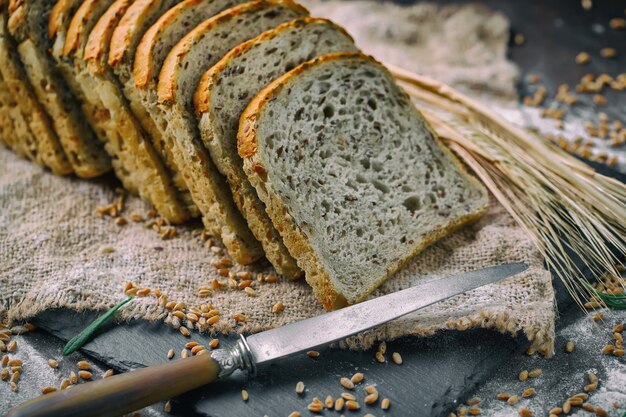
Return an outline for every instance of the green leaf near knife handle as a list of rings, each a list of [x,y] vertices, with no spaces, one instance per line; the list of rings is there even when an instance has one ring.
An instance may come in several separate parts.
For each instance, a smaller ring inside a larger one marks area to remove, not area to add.
[[[132,296],[118,304],[95,320],[86,328],[80,333],[69,341],[65,346],[62,353],[65,356],[69,355],[82,347],[104,323],[118,311],[123,306],[133,299]]]

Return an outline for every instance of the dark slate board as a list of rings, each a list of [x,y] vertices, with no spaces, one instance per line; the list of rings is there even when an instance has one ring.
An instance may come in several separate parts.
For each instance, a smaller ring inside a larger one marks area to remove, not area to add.
[[[305,355],[291,358],[261,370],[255,378],[248,378],[244,373],[239,373],[206,389],[199,389],[174,400],[175,415],[186,416],[196,415],[217,417],[262,416],[288,415],[293,410],[303,411],[315,395],[323,399],[330,394],[336,397],[345,390],[339,385],[339,378],[360,371],[366,375],[367,384],[377,384],[380,395],[391,400],[392,408],[384,414],[378,406],[364,407],[362,411],[389,416],[440,416],[454,408],[455,401],[465,399],[476,386],[513,355],[525,350],[523,338],[518,340],[489,330],[476,330],[464,332],[441,332],[434,337],[421,339],[407,338],[389,343],[389,350],[399,352],[405,361],[401,367],[392,363],[380,364],[375,361],[373,351],[355,352],[329,348],[321,350],[320,358],[312,359]],[[166,361],[166,352],[173,347],[178,354],[187,341],[193,340],[206,344],[210,339],[195,335],[189,339],[183,338],[180,333],[159,323],[134,321],[123,325],[110,325],[83,348],[83,353],[116,370],[122,372]],[[86,326],[97,315],[93,313],[78,314],[67,310],[52,310],[40,315],[34,322],[39,328],[67,341]],[[295,384],[301,380],[307,385],[305,396],[295,395]],[[246,404],[241,400],[241,389],[249,390],[250,398]],[[364,397],[364,390],[358,388],[355,393],[361,401]],[[232,337],[221,341],[225,346],[233,341]]]

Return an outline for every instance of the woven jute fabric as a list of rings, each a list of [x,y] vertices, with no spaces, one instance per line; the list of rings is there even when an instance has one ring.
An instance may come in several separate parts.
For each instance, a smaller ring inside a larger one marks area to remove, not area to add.
[[[213,252],[194,231],[201,227],[198,222],[178,227],[176,238],[164,240],[143,221],[130,221],[131,212],[145,214],[150,207],[137,198],[128,196],[123,214],[129,223],[119,227],[111,217],[99,217],[94,214],[96,208],[115,200],[115,182],[105,180],[90,181],[55,176],[0,146],[0,313],[12,321],[24,320],[47,309],[62,307],[78,310],[106,309],[124,298],[122,289],[125,282],[131,281],[142,287],[160,290],[170,300],[185,303],[188,308],[206,304],[220,310],[220,321],[212,326],[200,326],[204,330],[218,333],[259,331],[325,313],[305,281],[291,282],[281,278],[275,283],[253,281],[254,297],[228,285],[228,278],[220,276],[211,263],[224,256]],[[532,349],[553,352],[555,305],[550,275],[542,266],[542,260],[525,233],[501,207],[493,203],[489,212],[482,220],[439,241],[420,254],[372,295],[377,296],[460,272],[508,262],[526,261],[531,267],[519,276],[448,300],[346,341],[346,346],[366,349],[378,340],[387,340],[406,335],[426,336],[443,329],[492,328],[512,334],[523,332],[532,343]],[[348,27],[361,48],[384,60],[428,74],[466,90],[480,90],[483,96],[500,102],[514,98],[515,68],[505,59],[508,25],[505,18],[480,7],[470,6],[441,8],[427,3],[407,8],[373,2],[310,2],[303,2],[317,15],[333,18]],[[198,325],[173,317],[155,296],[135,299],[122,310],[122,317],[164,321],[175,326],[185,325],[198,329]],[[231,271],[273,274],[266,262],[248,267],[234,265]],[[198,296],[198,289],[211,283],[215,278],[226,285],[202,298]],[[283,302],[284,311],[274,314],[270,308],[277,302]],[[236,322],[233,317],[237,312],[246,315],[245,323]]]

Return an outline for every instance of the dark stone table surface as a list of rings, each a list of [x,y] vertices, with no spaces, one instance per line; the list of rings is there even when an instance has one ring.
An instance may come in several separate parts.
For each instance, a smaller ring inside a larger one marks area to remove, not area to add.
[[[391,363],[377,364],[372,351],[352,352],[329,348],[322,350],[320,358],[312,359],[302,355],[275,365],[251,379],[239,374],[208,389],[199,389],[173,400],[173,415],[226,417],[263,416],[287,416],[291,411],[300,410],[303,416],[313,415],[305,407],[315,395],[323,399],[329,394],[336,396],[343,391],[338,382],[341,376],[349,376],[358,371],[365,372],[368,383],[377,385],[380,395],[391,400],[392,407],[384,413],[379,406],[364,407],[358,412],[343,412],[347,415],[363,415],[369,412],[376,416],[444,416],[484,386],[497,385],[512,361],[529,364],[537,360],[522,355],[529,343],[521,336],[516,339],[487,329],[463,332],[441,332],[433,337],[421,339],[407,338],[391,342],[389,348],[402,354],[405,363],[401,366]],[[613,0],[595,1],[592,11],[583,12],[578,1],[535,0],[525,1],[486,0],[485,4],[506,14],[511,21],[513,33],[523,33],[527,42],[520,46],[511,45],[510,57],[521,69],[520,95],[529,92],[526,75],[538,73],[547,89],[554,92],[560,83],[574,84],[586,72],[608,72],[613,74],[626,71],[626,31],[617,33],[608,29],[609,17],[624,17],[626,2]],[[18,394],[11,392],[6,383],[0,383],[0,414],[20,402],[38,395],[42,385],[58,385],[60,375],[67,375],[76,361],[84,358],[93,363],[96,378],[106,369],[122,372],[165,361],[167,349],[174,348],[179,352],[185,342],[178,332],[159,323],[134,322],[121,326],[110,326],[81,351],[61,361],[59,369],[53,370],[46,365],[48,358],[60,359],[64,342],[82,329],[95,317],[95,313],[80,313],[55,309],[35,318],[38,331],[17,337],[19,354],[31,363],[25,369]],[[581,320],[582,312],[571,303],[561,284],[555,281],[561,317],[556,326],[559,344],[565,340],[561,333],[574,321]],[[575,362],[561,354],[551,360],[552,378],[565,379],[573,372],[572,363],[595,363],[590,352],[583,352]],[[616,47],[621,55],[615,60],[595,59],[585,68],[573,64],[575,55],[582,50],[595,51],[607,46]],[[610,106],[603,110],[613,117],[624,117],[626,102],[624,95],[610,94]],[[142,415],[165,415],[162,403],[141,411]],[[305,396],[297,396],[294,391],[296,381],[305,381]],[[534,415],[547,415],[549,401],[543,401]],[[246,389],[251,396],[247,402],[241,401],[241,389]],[[624,180],[623,176],[594,164],[599,169]],[[208,342],[208,338],[193,335],[192,340]],[[624,413],[622,409],[613,411],[615,416]],[[459,1],[445,0],[441,3],[463,3]],[[364,394],[360,389],[356,394],[361,400]],[[327,410],[323,415],[340,415]],[[490,415],[490,410],[484,409],[482,415]],[[511,409],[511,415],[517,415],[517,410]],[[224,345],[233,339],[223,339]]]

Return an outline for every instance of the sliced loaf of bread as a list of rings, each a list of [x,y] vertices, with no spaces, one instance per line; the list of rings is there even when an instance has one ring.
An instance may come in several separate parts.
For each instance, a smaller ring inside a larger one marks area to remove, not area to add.
[[[77,1],[59,0],[55,6],[49,22],[49,31],[52,35],[53,45],[51,52],[57,62],[57,66],[64,77],[68,85],[81,104],[83,112],[98,138],[111,158],[112,166],[115,174],[126,190],[135,195],[140,194],[138,184],[132,174],[138,170],[135,159],[125,159],[122,154],[116,152],[118,139],[115,124],[111,117],[110,112],[101,100],[95,87],[94,77],[81,75],[82,72],[87,72],[83,59],[74,59],[78,56],[81,57],[89,34],[102,14],[108,9],[113,0],[87,0],[78,2],[79,8],[74,7]]]
[[[8,26],[10,32],[17,41],[17,49],[26,72],[37,97],[49,115],[65,152],[76,174],[86,178],[96,177],[110,170],[111,166],[110,159],[97,139],[63,77],[60,73],[50,52],[53,45],[48,35],[48,22],[54,3],[46,0],[11,0],[9,9],[10,15]]]
[[[190,207],[194,207],[194,215],[200,215],[180,171],[176,165],[170,150],[171,146],[166,145],[167,138],[163,136],[162,131],[156,124],[154,113],[160,110],[156,104],[157,100],[156,87],[161,66],[167,54],[174,45],[195,26],[216,14],[241,2],[241,0],[186,0],[175,5],[164,13],[158,19],[143,35],[136,49],[132,62],[133,69],[131,76],[124,80],[124,93],[129,100],[131,108],[144,129],[148,132],[154,146],[160,154],[172,177],[177,188]],[[130,60],[126,58],[119,63],[120,71],[127,73]],[[136,23],[129,22],[127,26],[139,26],[147,16],[135,15]]]
[[[80,11],[85,10],[88,14],[100,16],[92,31],[84,31],[70,31],[63,51],[67,58],[72,58],[77,78],[91,101],[106,109],[107,138],[106,149],[115,161],[120,161],[120,167],[136,187],[140,196],[153,204],[159,214],[173,223],[182,223],[190,217],[159,155],[152,146],[150,141],[134,116],[122,91],[117,78],[107,63],[110,41],[119,22],[128,10],[131,4],[124,0],[115,1],[105,10],[96,5],[90,6],[87,0],[81,7],[72,21],[71,29],[81,25]]]
[[[328,20],[306,17],[287,22],[236,47],[204,74],[198,85],[194,99],[196,110],[200,120],[200,131],[203,141],[218,169],[226,178],[231,188],[234,200],[256,237],[261,243],[268,259],[279,273],[289,278],[298,277],[301,272],[266,213],[265,208],[243,171],[243,163],[237,152],[237,133],[241,114],[251,99],[269,83],[298,65],[320,55],[343,51],[358,51],[352,39],[345,31]]]
[[[291,1],[259,0],[231,8],[200,24],[179,41],[168,54],[161,69],[157,90],[162,111],[156,123],[165,127],[165,134],[174,139],[172,151],[176,164],[182,172],[194,200],[202,213],[205,224],[209,231],[222,239],[232,257],[239,262],[245,264],[250,263],[263,256],[263,250],[253,235],[235,204],[225,179],[219,174],[201,141],[193,108],[193,95],[201,75],[236,45],[282,23],[307,14],[305,9]]]
[[[442,145],[427,123],[385,68],[370,57],[353,53],[337,53],[322,56],[299,66],[270,84],[253,99],[241,117],[238,148],[246,174],[266,206],[270,217],[283,237],[285,243],[306,273],[306,279],[323,305],[329,309],[361,301],[408,260],[431,243],[461,226],[480,217],[487,210],[488,192],[476,179],[468,174],[448,149]]]
[[[28,130],[26,142],[31,142],[31,154],[41,164],[48,167],[55,173],[61,175],[66,175],[73,172],[72,168],[64,153],[57,136],[52,126],[50,118],[41,106],[34,94],[17,52],[15,43],[8,32],[6,9],[1,9],[0,14],[0,70],[5,86],[8,101],[15,101],[21,113]],[[7,138],[13,143],[16,134],[11,131]]]

